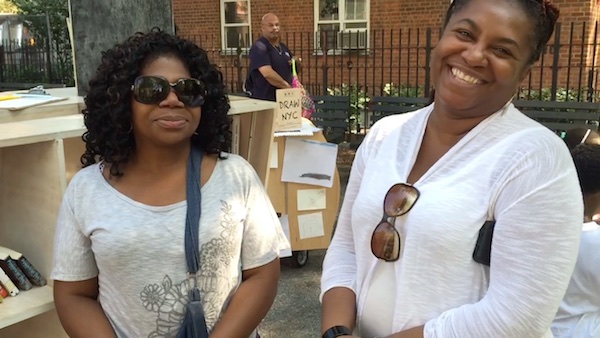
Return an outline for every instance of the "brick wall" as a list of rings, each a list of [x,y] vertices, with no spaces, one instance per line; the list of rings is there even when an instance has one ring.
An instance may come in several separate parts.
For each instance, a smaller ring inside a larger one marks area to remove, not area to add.
[[[435,45],[449,0],[370,0],[370,51],[368,56],[352,54],[325,57],[314,53],[314,9],[312,0],[250,0],[253,40],[260,34],[260,18],[264,13],[273,12],[279,16],[285,41],[296,54],[304,59],[305,70],[301,75],[301,80],[315,91],[322,92],[324,66],[328,66],[327,84],[358,83],[377,93],[385,83],[424,84],[426,63],[426,30],[431,27],[431,44]],[[587,85],[589,75],[597,73],[590,66],[594,61],[597,66],[600,58],[594,59],[594,40],[594,32],[596,20],[600,19],[600,7],[596,0],[552,0],[561,10],[560,51],[558,74],[559,86],[572,88]],[[181,35],[190,36],[211,53],[211,60],[220,66],[232,90],[237,91],[239,79],[245,78],[246,57],[225,56],[220,53],[220,5],[218,0],[173,0],[175,22]],[[553,46],[548,49],[528,80],[523,85],[537,88],[550,86],[552,82]],[[575,44],[571,49],[568,44],[572,37]],[[243,74],[238,76],[239,68]],[[578,80],[581,72],[582,80]],[[600,54],[598,49],[595,54]]]

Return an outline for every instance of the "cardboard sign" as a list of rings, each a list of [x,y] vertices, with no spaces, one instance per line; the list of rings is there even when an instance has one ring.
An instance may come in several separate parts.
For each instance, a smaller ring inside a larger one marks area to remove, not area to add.
[[[282,131],[297,130],[301,129],[302,123],[302,99],[301,89],[297,88],[292,88],[290,89],[276,89],[276,97],[277,107],[275,111],[275,131]]]

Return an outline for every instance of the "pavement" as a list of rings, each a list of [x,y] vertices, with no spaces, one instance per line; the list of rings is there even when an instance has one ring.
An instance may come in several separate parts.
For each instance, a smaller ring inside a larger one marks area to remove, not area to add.
[[[307,263],[304,267],[298,268],[291,267],[286,260],[282,260],[281,275],[278,288],[278,293],[271,309],[259,327],[259,332],[262,338],[301,338],[320,337],[320,331],[321,309],[319,300],[321,271],[322,263],[326,250],[309,251],[309,258]]]
[[[321,306],[319,300],[322,265],[326,250],[314,250],[309,252],[308,264],[300,268],[293,268],[288,260],[283,259],[281,265],[281,274],[276,298],[269,312],[259,327],[259,332],[262,338],[316,338],[320,337]],[[339,147],[337,166],[340,177],[340,193],[342,202],[347,183],[351,164],[354,157],[354,151],[349,149],[348,144],[343,144]]]

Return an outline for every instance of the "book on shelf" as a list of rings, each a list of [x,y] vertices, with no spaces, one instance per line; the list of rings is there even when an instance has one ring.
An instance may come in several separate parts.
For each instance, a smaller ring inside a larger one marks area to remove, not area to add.
[[[8,276],[0,266],[0,282],[3,286],[9,292],[10,296],[14,296],[18,295],[19,291],[18,289]]]
[[[33,285],[38,286],[43,286],[47,284],[46,280],[41,274],[30,262],[23,254],[14,250],[4,247],[0,246],[0,253],[5,252],[9,254],[10,256],[17,264]]]
[[[2,268],[5,273],[16,286],[19,290],[24,291],[31,289],[33,286],[27,277],[15,261],[11,257],[8,253],[0,251],[0,268]]]
[[[6,288],[5,289],[0,281],[0,296],[4,298],[7,298],[9,294]]]

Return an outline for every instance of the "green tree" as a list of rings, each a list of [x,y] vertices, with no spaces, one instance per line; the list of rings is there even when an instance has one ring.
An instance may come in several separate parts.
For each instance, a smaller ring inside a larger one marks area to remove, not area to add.
[[[64,83],[70,86],[74,84],[72,60],[71,48],[66,19],[69,15],[68,4],[68,0],[10,0],[15,6],[25,25],[35,37],[37,44],[42,43],[51,56],[52,61],[51,78],[45,80],[49,82],[55,82]]]
[[[0,0],[0,12],[3,13],[17,13],[17,9],[15,5],[9,0]]]

